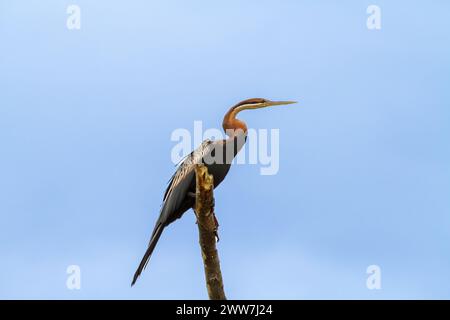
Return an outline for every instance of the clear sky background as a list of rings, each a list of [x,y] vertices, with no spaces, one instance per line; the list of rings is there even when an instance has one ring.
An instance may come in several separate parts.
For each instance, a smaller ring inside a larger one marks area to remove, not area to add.
[[[48,1],[0,0],[0,298],[123,298],[128,299],[207,298],[197,228],[192,211],[166,229],[147,268],[135,287],[130,288],[131,278],[143,254],[160,207],[163,192],[174,168],[169,155],[174,145],[169,136],[177,127],[192,130],[194,120],[203,120],[204,128],[219,127],[227,108],[239,101],[251,97],[300,100],[299,105],[243,113],[241,117],[252,128],[280,129],[280,170],[276,176],[261,176],[257,165],[234,166],[215,194],[221,239],[218,245],[227,296],[234,299],[450,298],[450,3],[446,1],[180,1],[112,1],[100,0]],[[81,290],[66,289],[66,267],[75,263],[81,267]],[[366,289],[366,268],[373,263],[381,267],[381,290]],[[81,9],[81,30],[66,29],[67,5],[76,3]],[[366,29],[367,8],[371,3],[381,6],[381,30]]]

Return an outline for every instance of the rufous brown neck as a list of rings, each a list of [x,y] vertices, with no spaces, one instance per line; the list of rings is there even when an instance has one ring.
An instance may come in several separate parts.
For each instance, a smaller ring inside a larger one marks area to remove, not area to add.
[[[227,133],[231,138],[231,135],[235,136],[238,131],[242,132],[247,135],[247,125],[242,121],[236,118],[237,110],[236,112],[236,107],[232,107],[226,114],[224,117],[222,126],[226,134]]]

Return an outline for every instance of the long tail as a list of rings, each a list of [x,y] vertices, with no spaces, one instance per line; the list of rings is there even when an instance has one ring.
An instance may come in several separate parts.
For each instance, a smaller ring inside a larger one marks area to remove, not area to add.
[[[143,270],[144,270],[156,245],[165,227],[165,225],[161,223],[159,223],[155,228],[152,235],[149,245],[135,273],[132,281],[131,286],[133,286]]]

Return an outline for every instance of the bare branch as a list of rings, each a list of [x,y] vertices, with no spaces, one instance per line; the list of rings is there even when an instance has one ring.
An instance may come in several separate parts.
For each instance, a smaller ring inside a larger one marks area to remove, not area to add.
[[[199,232],[199,241],[201,248],[204,265],[206,284],[209,297],[212,300],[225,300],[226,298],[224,291],[219,259],[218,253],[216,247],[216,241],[217,221],[214,215],[214,204],[213,191],[214,187],[213,180],[213,176],[208,173],[207,167],[199,163],[196,167],[196,197],[195,210]]]

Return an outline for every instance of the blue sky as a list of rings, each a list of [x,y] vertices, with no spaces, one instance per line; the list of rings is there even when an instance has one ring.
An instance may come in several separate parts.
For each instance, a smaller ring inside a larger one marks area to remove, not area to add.
[[[144,250],[158,212],[166,183],[174,169],[169,156],[175,143],[169,139],[175,128],[193,129],[194,120],[202,120],[204,127],[219,127],[226,110],[238,101],[252,97],[300,100],[300,105],[243,113],[241,117],[252,128],[280,129],[280,170],[276,176],[260,176],[258,165],[235,166],[215,193],[221,240],[218,245],[227,297],[238,299],[335,299],[450,298],[450,93],[450,3],[446,1],[236,1],[22,1],[0,1],[0,298],[123,299],[207,298],[194,216],[191,211],[164,232],[148,267],[136,286],[130,289],[130,281]],[[66,29],[66,7],[72,3],[81,7],[81,30]],[[381,7],[381,30],[366,29],[366,7],[372,3]],[[66,289],[66,267],[75,263],[81,267],[81,290]],[[366,268],[373,263],[381,267],[381,290],[366,289]]]

